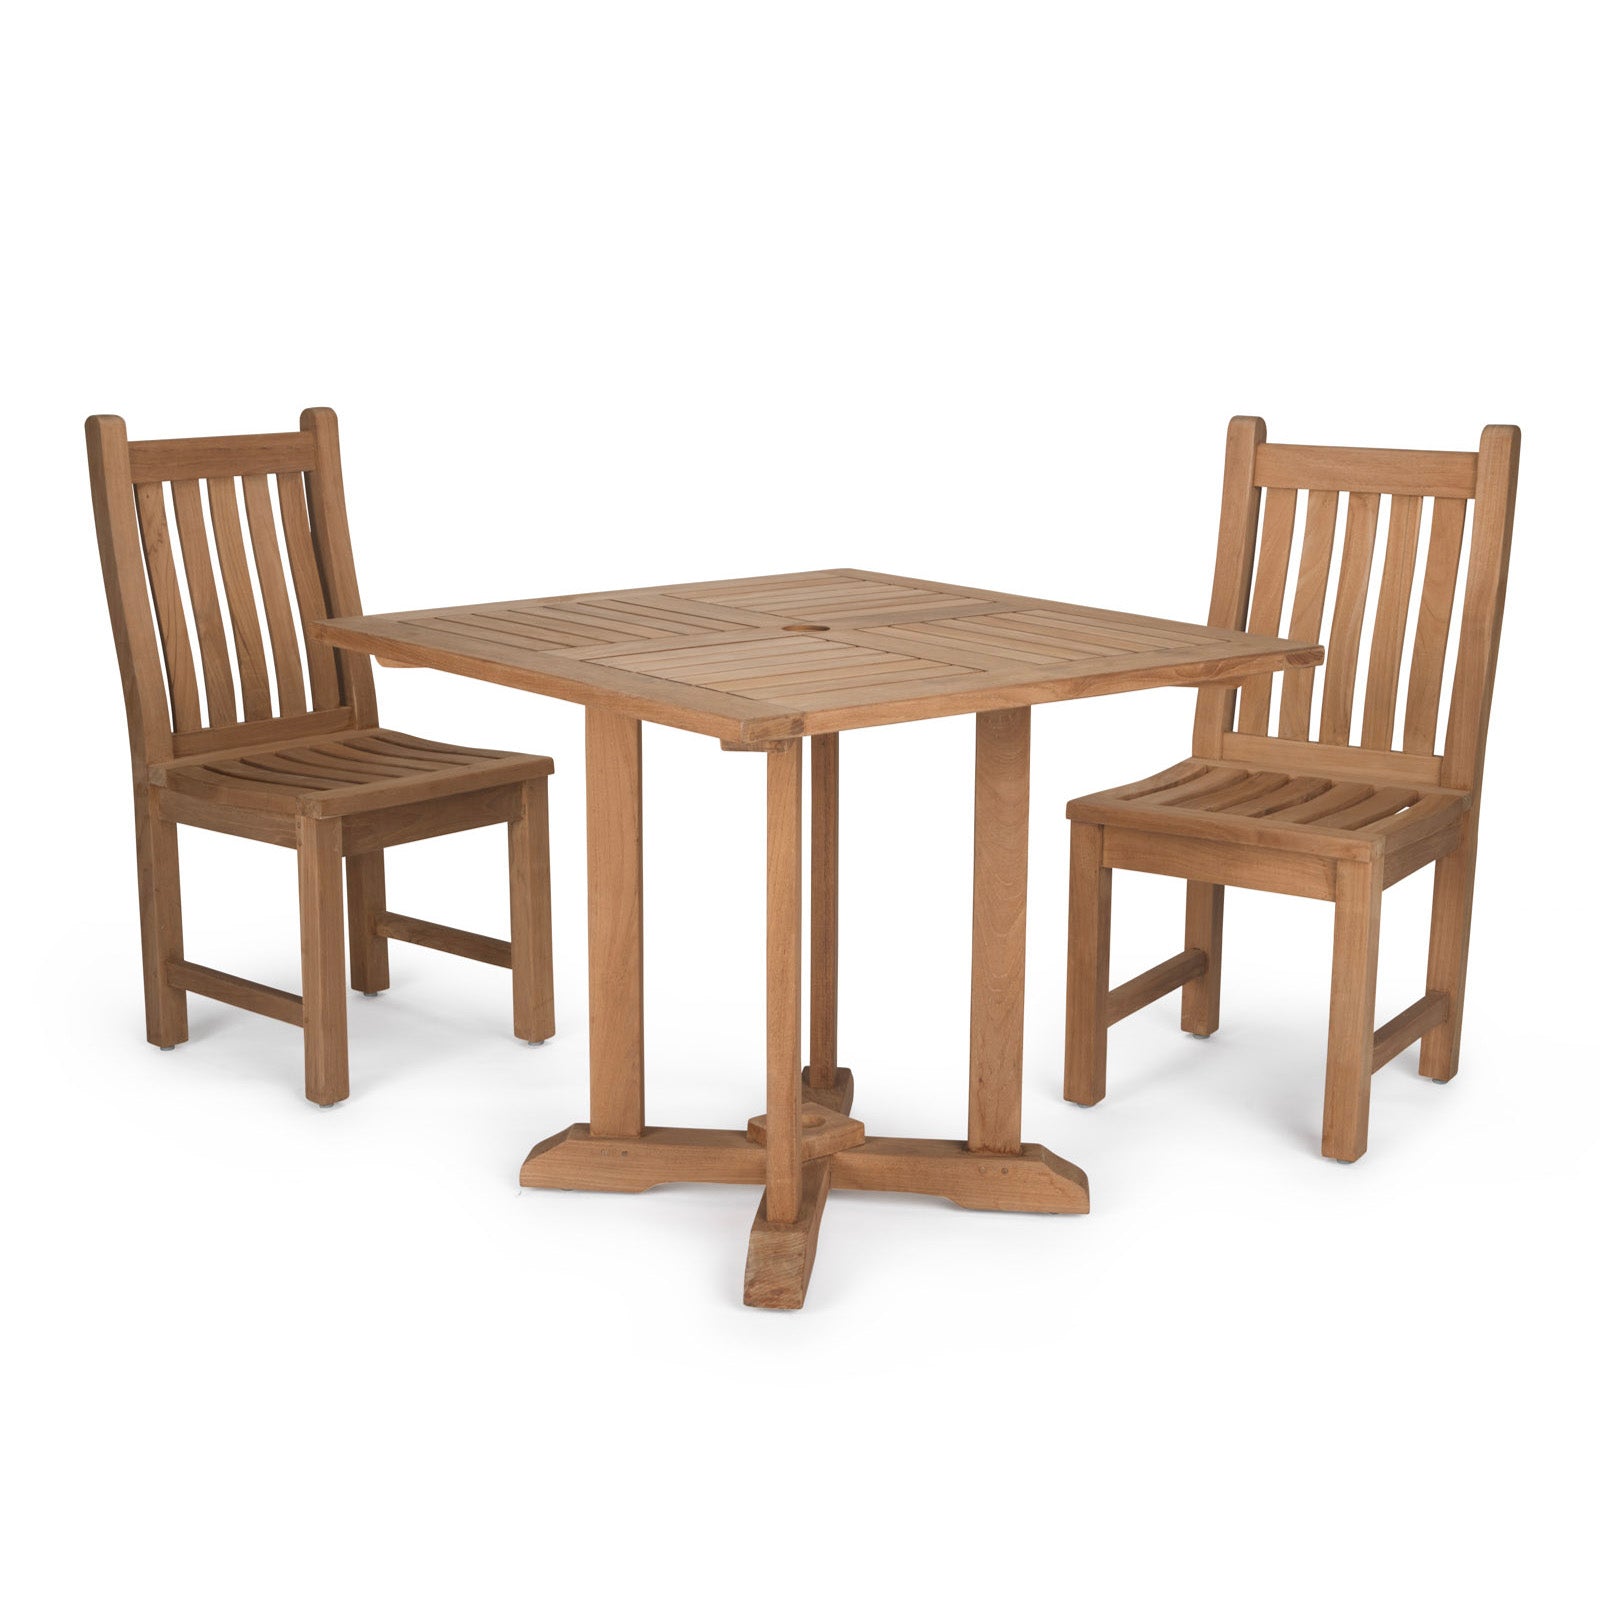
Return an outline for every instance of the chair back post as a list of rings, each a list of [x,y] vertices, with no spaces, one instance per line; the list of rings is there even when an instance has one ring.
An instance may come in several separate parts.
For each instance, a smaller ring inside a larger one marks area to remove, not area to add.
[[[318,554],[328,612],[332,616],[352,616],[362,612],[346,511],[337,416],[331,407],[312,407],[301,412],[301,427],[315,438],[315,465],[306,477],[312,534]],[[336,651],[341,682],[358,726],[374,726],[377,722],[376,694],[370,658],[363,653]]]
[[[85,427],[94,516],[108,608],[123,689],[135,781],[142,781],[149,766],[172,758],[172,728],[156,635],[150,608],[144,558],[135,512],[127,430],[120,415],[95,415],[88,418]]]
[[[1477,791],[1482,781],[1489,718],[1503,621],[1520,454],[1520,429],[1509,424],[1485,427],[1480,442],[1473,528],[1462,622],[1443,758],[1442,780],[1446,787]]]
[[[1228,426],[1218,545],[1208,626],[1238,630],[1245,629],[1253,573],[1261,491],[1255,483],[1255,454],[1266,438],[1266,423],[1259,417],[1235,416]],[[1221,757],[1223,735],[1233,727],[1237,690],[1230,687],[1206,687],[1199,690],[1194,729],[1194,755],[1215,760]]]

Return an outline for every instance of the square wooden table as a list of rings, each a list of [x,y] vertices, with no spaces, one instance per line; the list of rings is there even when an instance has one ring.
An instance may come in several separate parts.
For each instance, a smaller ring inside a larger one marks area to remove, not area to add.
[[[969,1208],[1051,1213],[1087,1212],[1088,1186],[1080,1169],[1020,1135],[1031,705],[1157,685],[1238,685],[1247,675],[1320,662],[1320,646],[852,569],[832,570],[336,619],[312,629],[330,644],[578,702],[586,706],[591,1118],[535,1145],[520,1173],[526,1187],[638,1192],[672,1181],[764,1184],[748,1248],[744,1299],[755,1306],[802,1305],[829,1187],[937,1194]],[[969,1114],[964,1141],[871,1137],[852,1115],[853,1079],[836,1058],[838,734],[844,730],[967,713],[977,715]],[[741,1130],[647,1127],[644,1102],[641,802],[641,720],[718,737],[728,749],[764,752],[767,762],[766,1111]],[[812,740],[811,1063],[801,1072],[802,769],[804,740]]]

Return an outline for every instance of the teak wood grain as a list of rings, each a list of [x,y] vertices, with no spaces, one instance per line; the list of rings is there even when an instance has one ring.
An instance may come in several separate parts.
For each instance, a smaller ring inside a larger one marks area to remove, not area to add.
[[[411,665],[430,666],[716,737],[733,746],[757,748],[793,738],[934,717],[993,711],[1158,685],[1240,682],[1258,672],[1321,661],[1318,647],[1246,634],[1242,626],[1200,626],[850,568],[751,579],[694,583],[316,621],[308,625],[313,637]]]
[[[438,743],[380,727],[370,661],[319,638],[314,627],[331,613],[360,610],[345,506],[337,422],[331,409],[312,408],[294,433],[132,442],[120,417],[95,416],[86,425],[90,482],[107,599],[127,712],[134,796],[147,1032],[151,1042],[169,1048],[187,1040],[187,994],[196,993],[302,1026],[307,1098],[328,1105],[348,1095],[342,857],[349,903],[349,975],[354,988],[373,994],[389,985],[388,940],[395,938],[512,968],[516,1036],[537,1043],[553,1034],[546,781],[554,766],[547,758]],[[303,995],[294,995],[184,959],[178,860],[178,823],[295,848],[299,859]],[[387,911],[382,851],[394,845],[494,823],[509,826],[511,939],[492,939]]]
[[[1241,683],[1265,671],[1320,662],[1319,646],[1247,634],[1240,624],[1201,626],[845,568],[311,622],[312,635],[340,647],[576,701],[586,706],[592,1119],[536,1144],[521,1169],[524,1186],[636,1192],[678,1181],[757,1183],[764,1191],[749,1241],[744,1289],[749,1304],[794,1307],[803,1302],[830,1189],[866,1189],[942,1195],[966,1207],[1074,1214],[1088,1210],[1087,1180],[1074,1165],[1021,1137],[1030,707],[1050,701],[1159,685]],[[963,1141],[872,1138],[848,1117],[856,1084],[838,1057],[838,920],[840,731],[965,712],[976,718],[973,936],[968,1135]],[[767,766],[766,1110],[743,1130],[657,1128],[645,1123],[641,721],[653,721],[718,738],[727,749],[764,752]],[[810,1061],[801,1071],[802,761],[811,744]]]
[[[1073,801],[1065,1096],[1086,1105],[1104,1096],[1107,1027],[1171,989],[1182,972],[1184,1029],[1205,1036],[1218,1028],[1224,885],[1256,888],[1332,901],[1335,909],[1334,959],[1324,1101],[1323,1154],[1351,1162],[1366,1151],[1371,1072],[1420,1039],[1422,1074],[1443,1083],[1457,1071],[1487,724],[1504,606],[1520,444],[1516,427],[1486,427],[1476,453],[1361,450],[1268,444],[1262,420],[1237,417],[1229,427],[1211,621],[1272,635],[1284,622],[1296,638],[1328,637],[1327,662],[1320,676],[1314,664],[1292,663],[1283,675],[1273,727],[1273,678],[1253,678],[1237,698],[1220,688],[1200,691],[1191,758],[1146,779]],[[1159,873],[1188,879],[1184,953],[1109,990],[1111,868]],[[1376,966],[1382,890],[1430,863],[1436,870],[1426,995],[1387,1023],[1374,1027]],[[1443,741],[1438,728],[1453,630],[1457,649]],[[1463,551],[1468,562],[1459,607],[1457,594]]]

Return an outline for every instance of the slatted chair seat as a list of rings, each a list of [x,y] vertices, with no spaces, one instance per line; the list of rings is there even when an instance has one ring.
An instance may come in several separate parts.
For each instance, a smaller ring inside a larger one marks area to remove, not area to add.
[[[1419,1041],[1421,1075],[1443,1084],[1457,1073],[1487,727],[1503,613],[1520,446],[1517,428],[1489,426],[1474,453],[1269,444],[1261,419],[1241,416],[1230,424],[1209,624],[1325,646],[1325,662],[1199,690],[1191,758],[1147,778],[1072,801],[1065,1098],[1089,1106],[1105,1096],[1108,1028],[1177,988],[1184,1031],[1204,1038],[1219,1028],[1224,888],[1239,887],[1331,901],[1335,913],[1322,1143],[1325,1156],[1353,1162],[1367,1149],[1371,1073]],[[1112,886],[1117,869],[1187,880],[1183,950],[1114,988],[1109,984]],[[1382,1026],[1374,1027],[1378,941],[1383,891],[1430,865],[1435,878],[1425,994]]]
[[[1445,834],[1464,817],[1472,798],[1467,792],[1335,778],[1325,774],[1263,769],[1244,764],[1190,759],[1144,779],[1073,800],[1066,811],[1070,821],[1216,840],[1251,848],[1306,852],[1331,858],[1364,859],[1406,851]]]
[[[535,1044],[554,1034],[546,782],[554,767],[549,758],[439,743],[380,727],[371,662],[318,640],[315,623],[362,611],[347,524],[337,421],[327,408],[311,408],[289,433],[130,442],[120,417],[92,416],[86,426],[90,478],[106,593],[126,704],[132,769],[147,1037],[164,1049],[188,1039],[187,996],[193,992],[302,1026],[306,1097],[327,1106],[349,1095],[345,981],[369,996],[389,987],[389,940],[402,940],[510,969],[515,1036]],[[296,995],[185,959],[179,874],[178,825],[199,827],[294,849],[298,860],[302,994]],[[391,912],[386,904],[384,851],[392,846],[498,823],[508,830],[510,938],[494,937]]]
[[[554,770],[549,758],[445,744],[378,727],[344,738],[299,741],[176,760],[151,772],[154,785],[202,801],[254,811],[330,817],[432,800],[545,777]]]

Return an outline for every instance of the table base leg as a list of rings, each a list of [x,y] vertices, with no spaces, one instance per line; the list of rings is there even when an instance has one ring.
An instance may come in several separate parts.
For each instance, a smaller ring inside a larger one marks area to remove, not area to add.
[[[834,1156],[833,1187],[841,1189],[912,1193],[943,1197],[966,1209],[1043,1214],[1086,1215],[1090,1209],[1087,1177],[1078,1167],[1039,1144],[1023,1144],[1018,1152],[1001,1154],[974,1150],[957,1140],[866,1138],[862,1145]]]
[[[768,1221],[766,1196],[764,1192],[751,1230],[744,1279],[744,1304],[754,1307],[774,1309],[800,1309],[803,1305],[814,1262],[823,1210],[830,1188],[832,1159],[820,1158],[803,1165],[800,1204],[797,1219],[787,1224]]]

